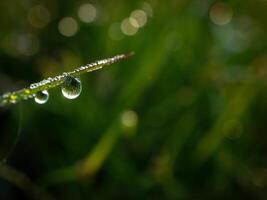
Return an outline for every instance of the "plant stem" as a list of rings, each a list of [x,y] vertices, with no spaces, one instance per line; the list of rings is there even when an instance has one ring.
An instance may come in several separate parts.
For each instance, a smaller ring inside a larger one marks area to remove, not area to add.
[[[29,198],[33,199],[44,200],[50,200],[55,199],[43,189],[39,186],[32,182],[26,175],[12,167],[6,164],[1,162],[0,165],[0,177],[5,180],[13,184],[22,190],[27,194]]]
[[[77,77],[85,73],[94,71],[100,69],[105,66],[110,65],[116,62],[126,59],[134,54],[132,51],[131,53],[125,54],[116,55],[116,56],[96,61],[92,63],[77,68],[72,71],[63,73],[54,77],[50,77],[41,81],[40,82],[31,84],[29,87],[13,92],[8,92],[0,96],[0,106],[6,106],[11,104],[15,104],[22,100],[25,100],[30,99],[35,97],[35,94],[41,91],[50,89],[58,86],[62,84],[66,76],[72,76]]]

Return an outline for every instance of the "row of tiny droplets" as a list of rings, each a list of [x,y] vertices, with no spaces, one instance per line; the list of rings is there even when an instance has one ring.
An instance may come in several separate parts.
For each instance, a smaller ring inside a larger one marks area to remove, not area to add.
[[[59,75],[53,78],[50,77],[40,82],[31,84],[30,87],[31,90],[33,90],[52,83],[54,82],[58,82],[62,81],[65,77],[69,75],[76,76],[85,71],[88,72],[92,70],[92,68],[97,67],[97,69],[102,68],[103,65],[111,64],[117,61],[118,60],[122,59],[126,56],[124,55],[119,55],[114,57],[101,60],[80,67],[71,72],[65,72],[61,75]]]
[[[31,84],[29,88],[24,89],[17,92],[7,93],[3,95],[0,104],[13,103],[13,104],[18,102],[17,101],[21,98],[24,100],[31,99],[29,98],[34,98],[35,94],[31,94],[31,90],[33,90],[47,86],[46,90],[47,89],[48,89],[55,86],[55,84],[58,85],[62,82],[65,77],[69,75],[76,76],[82,73],[83,72],[89,72],[103,67],[103,65],[108,65],[113,63],[117,61],[128,57],[127,55],[123,54],[115,56],[114,57],[100,60],[80,67],[71,72],[65,72],[61,75],[59,75],[53,78],[50,77],[41,81],[41,82]]]

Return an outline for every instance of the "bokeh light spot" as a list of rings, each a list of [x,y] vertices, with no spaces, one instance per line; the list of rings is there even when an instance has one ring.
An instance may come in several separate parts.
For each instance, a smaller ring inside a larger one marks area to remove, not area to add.
[[[84,4],[80,6],[78,10],[78,15],[81,21],[86,22],[84,23],[89,23],[94,21],[96,17],[97,13],[97,11],[94,5],[90,4]]]
[[[35,54],[39,51],[39,40],[35,35],[31,34],[10,34],[5,37],[2,42],[2,46],[9,55],[16,56],[31,56]]]
[[[29,10],[28,16],[28,20],[31,25],[32,26],[36,28],[42,28],[46,26],[50,21],[50,13],[47,8],[41,5],[37,5],[33,7]]]
[[[130,128],[132,128],[136,126],[138,122],[138,116],[136,112],[131,110],[128,110],[126,111],[122,114],[121,121],[124,126]]]
[[[132,25],[137,28],[143,27],[147,22],[147,17],[146,13],[142,10],[134,10],[131,14],[129,19]]]
[[[151,5],[149,3],[145,2],[144,2],[142,6],[142,8],[149,17],[152,17],[153,15],[153,9]]]
[[[77,33],[78,29],[78,25],[76,20],[71,17],[66,17],[64,18],[59,22],[58,27],[59,32],[64,36],[69,37],[73,36]]]
[[[216,2],[211,8],[209,13],[211,21],[215,24],[218,25],[225,25],[231,22],[233,16],[233,12],[232,8],[228,5],[222,2]]]
[[[129,19],[130,18],[127,18],[123,20],[121,24],[121,31],[126,35],[131,36],[135,35],[138,31],[138,28],[132,25],[132,24]]]
[[[26,35],[22,35],[18,37],[17,44],[18,45],[17,48],[19,52],[23,55],[27,56],[31,56],[38,52],[39,48],[39,40],[33,35],[28,34]]]

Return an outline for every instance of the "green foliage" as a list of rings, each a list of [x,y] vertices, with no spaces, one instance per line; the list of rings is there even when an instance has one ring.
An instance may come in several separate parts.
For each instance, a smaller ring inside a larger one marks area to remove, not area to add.
[[[0,155],[4,158],[8,153],[16,136],[18,124],[21,124],[21,134],[16,147],[7,161],[9,165],[27,175],[34,183],[57,199],[206,199],[267,199],[266,157],[267,69],[267,46],[266,1],[258,0],[246,0],[212,1],[208,0],[128,1],[93,1],[88,5],[88,1],[56,0],[29,1],[23,0],[17,2],[2,0],[0,4],[0,92],[15,91],[32,82],[73,70],[74,66],[80,66],[92,60],[131,50],[135,51],[135,56],[125,62],[114,63],[111,67],[82,76],[83,91],[78,100],[72,101],[63,97],[59,86],[49,91],[50,99],[47,103],[41,106],[31,101],[22,101],[15,105],[0,107]],[[0,184],[0,199],[21,199],[25,194],[13,183],[8,183],[1,179]],[[18,107],[22,108],[20,121]],[[89,9],[91,13],[83,13],[84,9]]]

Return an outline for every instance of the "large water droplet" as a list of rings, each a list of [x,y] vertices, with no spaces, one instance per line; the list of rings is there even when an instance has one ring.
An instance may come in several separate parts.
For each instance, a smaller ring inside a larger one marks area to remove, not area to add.
[[[49,98],[49,92],[48,94],[47,90],[42,91],[38,92],[37,92],[34,99],[35,99],[35,102],[39,104],[43,104],[47,102]]]
[[[82,85],[80,79],[75,77],[70,76],[66,76],[62,85],[62,92],[63,96],[69,99],[74,99],[78,97],[81,93],[82,89]]]

